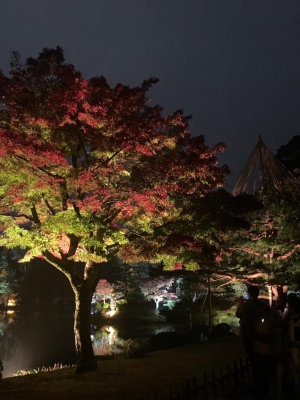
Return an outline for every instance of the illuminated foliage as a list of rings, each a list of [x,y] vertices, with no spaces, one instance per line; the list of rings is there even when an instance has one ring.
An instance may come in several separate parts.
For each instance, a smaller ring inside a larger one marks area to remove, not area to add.
[[[229,250],[223,261],[239,266],[241,271],[259,283],[272,287],[275,293],[277,285],[289,285],[296,281],[299,274],[300,225],[299,214],[299,181],[286,171],[280,161],[297,177],[299,164],[299,136],[295,136],[287,144],[279,147],[276,159],[263,143],[256,145],[266,149],[261,155],[258,166],[263,166],[260,172],[265,183],[273,179],[276,184],[273,191],[269,191],[265,184],[253,193],[253,197],[261,201],[262,207],[257,210],[251,210],[246,217],[250,224],[250,229],[230,238]],[[286,185],[289,185],[288,191]]]
[[[104,279],[100,279],[96,287],[94,295],[94,298],[96,302],[102,301],[105,303],[107,299],[109,299],[111,296],[114,290],[114,289],[113,285],[108,282],[108,281]]]
[[[24,253],[16,249],[8,250],[3,247],[0,250],[0,304],[5,305],[12,305],[8,303],[15,302],[18,295],[20,283],[25,277],[25,270],[26,266],[18,264],[17,261]]]
[[[157,278],[147,278],[140,281],[139,285],[143,295],[144,295],[147,300],[154,300],[156,306],[156,310],[158,310],[159,304],[161,301],[165,301],[170,300],[175,301],[179,298],[175,294],[170,291],[174,278],[167,278],[162,276]]]
[[[258,282],[269,285],[274,285],[291,284],[296,278],[299,273],[299,258],[300,240],[299,227],[300,223],[298,206],[294,201],[290,202],[281,200],[280,202],[273,201],[269,202],[265,201],[265,208],[249,214],[248,218],[251,223],[251,228],[242,234],[232,237],[230,242],[229,251],[224,258],[224,262],[233,262],[241,267],[241,271],[251,273]]]
[[[79,359],[78,371],[92,370],[96,367],[93,355],[89,331],[89,317],[91,298],[101,275],[101,263],[112,262],[124,247],[143,237],[153,237],[157,227],[167,223],[175,218],[182,198],[196,195],[200,197],[214,188],[224,184],[224,173],[228,172],[227,167],[218,168],[216,155],[226,147],[222,142],[211,149],[205,145],[204,136],[190,137],[187,118],[180,109],[169,116],[162,116],[162,109],[159,105],[149,106],[150,99],[146,95],[151,86],[159,81],[155,78],[146,79],[140,86],[131,88],[121,84],[111,88],[103,77],[86,78],[72,65],[65,63],[62,48],[52,49],[45,48],[37,58],[29,58],[23,65],[17,52],[12,54],[10,77],[0,73],[0,93],[2,101],[0,116],[0,229],[1,233],[0,245],[10,248],[17,247],[27,250],[23,262],[36,257],[43,258],[67,276],[75,295],[75,341]],[[77,263],[84,263],[84,268],[79,268]],[[137,258],[142,259],[147,256],[142,254]]]

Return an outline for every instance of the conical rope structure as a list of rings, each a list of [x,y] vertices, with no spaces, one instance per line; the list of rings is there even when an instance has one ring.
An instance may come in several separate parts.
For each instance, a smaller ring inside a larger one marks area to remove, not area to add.
[[[260,191],[264,194],[277,195],[282,195],[286,194],[291,195],[294,197],[298,196],[300,191],[300,183],[286,167],[273,154],[262,141],[261,135],[259,135],[257,144],[256,145],[248,160],[245,168],[239,177],[232,192],[234,196],[243,193],[253,194],[254,193]]]

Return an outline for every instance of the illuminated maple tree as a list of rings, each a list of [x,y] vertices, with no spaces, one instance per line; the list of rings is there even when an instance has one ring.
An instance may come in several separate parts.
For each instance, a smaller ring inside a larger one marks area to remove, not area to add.
[[[65,63],[62,48],[51,49],[45,48],[37,58],[28,58],[23,65],[17,52],[12,54],[10,76],[0,73],[0,92],[2,103],[0,117],[0,245],[9,248],[19,247],[27,250],[23,262],[38,257],[42,258],[66,275],[74,292],[75,304],[74,328],[76,349],[78,354],[78,372],[96,369],[89,329],[89,320],[91,299],[101,275],[101,264],[114,261],[124,246],[144,236],[154,236],[156,227],[176,218],[178,199],[196,194],[201,196],[216,187],[224,185],[224,173],[228,172],[227,167],[218,168],[216,154],[226,148],[222,142],[211,148],[207,147],[203,136],[191,137],[188,126],[189,117],[185,117],[181,109],[168,116],[162,116],[162,109],[159,105],[149,106],[150,99],[146,95],[151,86],[159,81],[155,78],[146,79],[140,86],[131,88],[120,83],[111,88],[103,77],[85,79],[73,65]]]
[[[142,293],[148,301],[154,300],[156,306],[156,310],[158,310],[160,301],[169,300],[175,301],[178,300],[178,296],[171,292],[170,290],[174,280],[173,278],[167,278],[162,276],[155,278],[147,278],[140,281],[139,284]]]
[[[111,298],[111,296],[114,290],[114,286],[104,279],[100,279],[96,287],[94,294],[94,298],[96,302],[103,301],[103,303],[105,303],[107,299]]]

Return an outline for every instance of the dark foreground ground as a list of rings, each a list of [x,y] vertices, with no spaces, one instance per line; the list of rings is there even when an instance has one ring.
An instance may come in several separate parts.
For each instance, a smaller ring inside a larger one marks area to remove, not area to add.
[[[140,400],[143,395],[145,400],[153,400],[155,390],[159,395],[159,400],[168,399],[169,387],[173,386],[175,391],[185,378],[197,377],[201,382],[204,372],[210,373],[212,369],[219,370],[219,366],[224,367],[245,356],[241,340],[238,336],[229,336],[227,337],[171,349],[149,353],[144,358],[132,359],[122,357],[111,360],[104,360],[99,363],[99,370],[81,375],[76,375],[73,369],[63,369],[57,371],[4,379],[0,387],[0,399],[13,400],[126,400]],[[251,399],[244,388],[235,391],[228,399],[236,400]]]

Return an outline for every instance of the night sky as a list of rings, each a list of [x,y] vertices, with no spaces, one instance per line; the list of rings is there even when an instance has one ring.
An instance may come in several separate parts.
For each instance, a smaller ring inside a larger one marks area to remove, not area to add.
[[[228,164],[234,175],[228,180],[229,188],[243,168],[256,143],[258,134],[262,134],[265,143],[274,153],[280,145],[285,144],[296,134],[300,134],[300,117],[299,113],[300,95],[300,0],[294,0],[0,0],[0,66],[7,73],[11,51],[18,50],[24,59],[30,56],[36,57],[43,47],[63,46],[67,62],[73,63],[88,78],[95,75],[104,75],[111,86],[119,82],[130,85],[137,85],[150,76],[157,76],[161,81],[150,93],[153,103],[160,103],[168,114],[181,107],[187,115],[192,114],[191,130],[194,135],[204,134],[210,146],[220,141],[227,142],[227,151],[220,158],[220,162]]]

